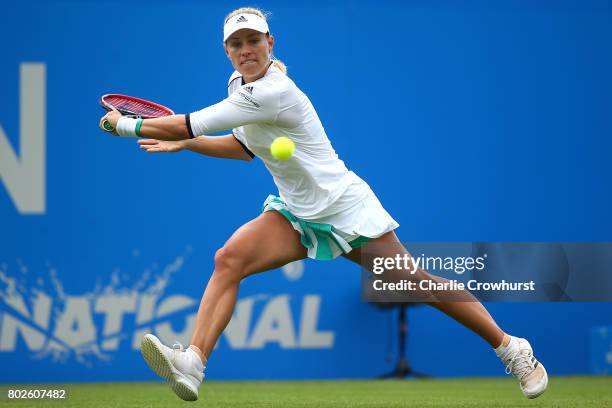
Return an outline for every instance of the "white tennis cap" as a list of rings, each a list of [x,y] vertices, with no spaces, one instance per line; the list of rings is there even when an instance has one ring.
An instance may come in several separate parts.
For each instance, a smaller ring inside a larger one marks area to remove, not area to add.
[[[223,41],[225,42],[232,34],[241,29],[252,29],[262,33],[269,33],[269,28],[266,20],[257,15],[249,13],[242,13],[232,17],[225,23],[224,28],[224,36]]]

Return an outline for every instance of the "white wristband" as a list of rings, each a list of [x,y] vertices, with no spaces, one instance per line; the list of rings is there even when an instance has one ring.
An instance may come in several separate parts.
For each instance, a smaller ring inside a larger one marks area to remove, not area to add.
[[[136,132],[136,128],[138,120],[133,118],[122,117],[117,121],[116,131],[119,136],[130,137],[138,137]]]

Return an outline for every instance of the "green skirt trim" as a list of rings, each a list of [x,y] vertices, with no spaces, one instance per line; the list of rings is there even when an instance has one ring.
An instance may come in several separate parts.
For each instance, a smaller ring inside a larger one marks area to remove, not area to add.
[[[360,247],[371,239],[362,235],[347,242],[331,224],[320,223],[316,223],[300,219],[290,212],[285,202],[278,197],[270,194],[264,202],[262,212],[273,211],[277,211],[287,219],[292,225],[295,230],[300,233],[300,240],[302,245],[307,249],[308,257],[313,259],[324,260],[331,260],[342,254],[349,252]]]

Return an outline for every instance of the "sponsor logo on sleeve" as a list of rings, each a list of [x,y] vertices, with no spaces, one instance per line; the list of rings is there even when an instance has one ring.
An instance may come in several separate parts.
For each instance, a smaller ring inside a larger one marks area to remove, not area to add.
[[[238,90],[238,94],[244,99],[252,104],[256,107],[259,108],[261,107],[259,103],[252,97],[253,93],[253,86],[244,86]]]

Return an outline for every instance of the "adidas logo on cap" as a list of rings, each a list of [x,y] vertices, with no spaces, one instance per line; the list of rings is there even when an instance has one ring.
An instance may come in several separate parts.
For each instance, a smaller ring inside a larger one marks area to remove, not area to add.
[[[244,17],[246,16],[242,15],[236,20],[236,23],[240,23],[249,21]]]

